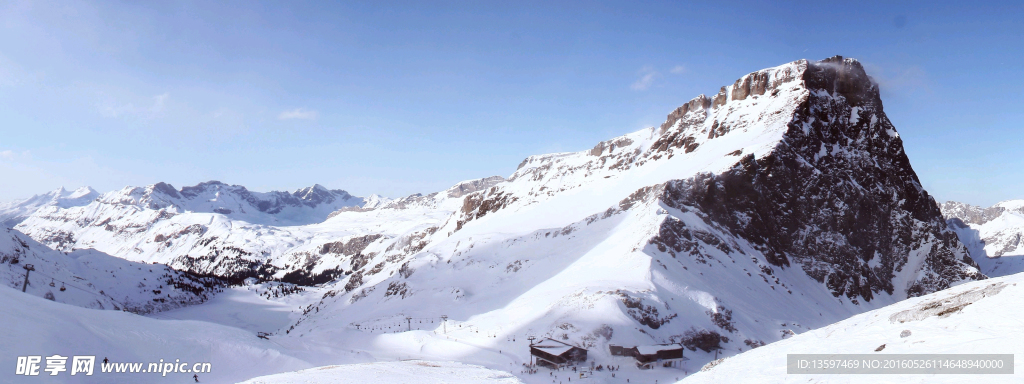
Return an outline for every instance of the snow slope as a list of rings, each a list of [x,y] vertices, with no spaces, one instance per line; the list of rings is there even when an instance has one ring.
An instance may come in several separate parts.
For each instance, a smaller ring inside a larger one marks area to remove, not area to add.
[[[1016,354],[1024,343],[1024,334],[1012,331],[1021,327],[1021,304],[1024,300],[1024,274],[1016,274],[962,285],[928,295],[909,299],[886,307],[860,314],[834,324],[728,358],[707,372],[699,372],[680,383],[875,383],[882,382],[915,383],[961,383],[973,381],[991,383],[1016,383],[1024,380],[1024,363],[1017,357],[1014,362],[1014,375],[811,375],[786,373],[786,354],[793,354],[922,354]],[[873,352],[884,343],[884,350]],[[910,335],[901,337],[907,330]]]
[[[29,283],[26,293],[58,302],[89,308],[121,310],[144,314],[204,302],[219,289],[220,282],[216,279],[200,278],[172,269],[164,265],[153,265],[131,262],[92,250],[77,250],[68,254],[54,251],[15,230],[0,228],[0,284],[21,291],[25,280],[25,265],[32,265],[35,269],[29,273]]]
[[[191,373],[170,373],[163,377],[161,373],[102,373],[98,361],[92,376],[70,375],[70,371],[51,376],[42,370],[47,366],[44,358],[39,376],[16,376],[14,368],[18,356],[50,356],[57,354],[64,356],[96,356],[97,360],[107,358],[114,362],[152,362],[180,360],[187,363],[211,362],[211,372],[199,374],[202,383],[231,383],[266,374],[308,368],[314,365],[281,352],[280,347],[271,342],[257,338],[254,333],[206,322],[157,320],[124,312],[87,309],[49,301],[5,287],[0,287],[0,322],[11,331],[0,333],[0,361],[4,361],[6,368],[0,374],[0,381],[7,383],[175,383],[192,382]]]
[[[956,232],[959,238],[968,248],[972,257],[978,264],[982,272],[989,276],[1002,276],[1024,272],[1024,200],[1007,200],[988,208],[983,208],[957,202],[946,202],[942,206],[944,216],[948,219],[949,227]]]
[[[248,380],[241,384],[294,384],[307,383],[334,384],[349,383],[442,384],[469,384],[480,383],[513,384],[522,382],[508,373],[455,362],[406,361],[384,362],[319,367],[300,371],[264,376]]]

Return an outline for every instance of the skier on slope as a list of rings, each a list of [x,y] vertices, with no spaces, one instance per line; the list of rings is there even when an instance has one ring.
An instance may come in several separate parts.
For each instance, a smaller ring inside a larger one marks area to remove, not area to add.
[[[198,383],[199,382],[197,374],[194,374],[193,377],[195,381],[196,382]]]

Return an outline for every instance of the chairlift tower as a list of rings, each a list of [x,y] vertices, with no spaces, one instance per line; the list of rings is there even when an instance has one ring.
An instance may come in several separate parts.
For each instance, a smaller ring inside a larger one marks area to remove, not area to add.
[[[26,270],[25,274],[25,278],[23,286],[23,293],[26,292],[27,286],[29,283],[29,274],[30,272],[35,270],[33,265],[31,264],[27,264],[22,267]]]

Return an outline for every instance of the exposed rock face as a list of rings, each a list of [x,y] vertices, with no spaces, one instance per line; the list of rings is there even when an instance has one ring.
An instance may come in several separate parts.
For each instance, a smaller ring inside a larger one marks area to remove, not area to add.
[[[472,180],[460,183],[448,189],[447,194],[449,198],[458,198],[470,193],[485,189],[504,181],[506,180],[500,176],[493,176],[485,178]]]
[[[976,266],[946,224],[933,198],[924,191],[903,149],[902,142],[883,112],[878,90],[858,62],[837,57],[810,64],[801,75],[811,95],[798,107],[783,140],[772,153],[759,159],[748,154],[730,171],[667,184],[663,200],[667,205],[683,210],[696,209],[705,214],[704,219],[758,245],[770,263],[784,268],[794,260],[812,277],[827,284],[834,294],[870,300],[879,292],[905,291],[911,297],[947,288],[951,283],[982,276],[964,265]],[[761,95],[775,86],[762,71],[738,80],[733,89],[733,99],[742,99],[750,95]],[[923,257],[922,278],[907,287],[893,287],[894,276],[906,268],[916,268],[917,257]]]
[[[378,234],[368,235],[353,238],[347,241],[340,241],[323,244],[319,252],[321,254],[332,253],[349,256],[353,256],[361,253],[369,245],[384,236]]]
[[[660,126],[660,133],[664,133],[669,128],[673,126],[684,116],[691,111],[705,110],[711,106],[711,100],[704,95],[700,95],[687,103],[681,106],[668,115],[667,120]]]
[[[941,205],[941,210],[944,216],[948,219],[957,218],[961,223],[968,224],[984,224],[1002,215],[1007,209],[998,205],[986,208],[958,202],[954,201],[947,201]]]

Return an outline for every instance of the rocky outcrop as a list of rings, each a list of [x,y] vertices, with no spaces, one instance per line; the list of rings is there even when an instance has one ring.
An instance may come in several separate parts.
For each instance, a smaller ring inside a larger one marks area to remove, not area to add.
[[[959,281],[983,278],[954,233],[946,228],[945,221],[934,199],[923,189],[903,149],[902,142],[884,113],[878,89],[857,61],[836,57],[809,64],[800,76],[811,94],[798,108],[783,139],[769,155],[759,158],[749,154],[723,174],[708,174],[666,184],[662,198],[667,205],[685,211],[696,210],[704,220],[756,245],[770,264],[785,268],[795,262],[810,276],[827,285],[834,295],[871,300],[876,294],[900,292],[913,297],[943,289]],[[749,95],[762,95],[778,84],[769,84],[763,70],[744,77],[733,86],[732,98],[741,100]],[[914,263],[914,257],[925,257],[920,279],[905,287],[894,286],[895,276]]]
[[[984,224],[1002,215],[1007,209],[1000,206],[994,206],[986,208],[958,202],[954,201],[947,201],[941,205],[941,210],[944,216],[948,219],[957,218],[961,223],[968,224]]]
[[[492,176],[485,178],[472,180],[459,183],[447,190],[447,196],[450,198],[459,198],[473,192],[479,191],[488,188],[506,180],[500,176]]]

